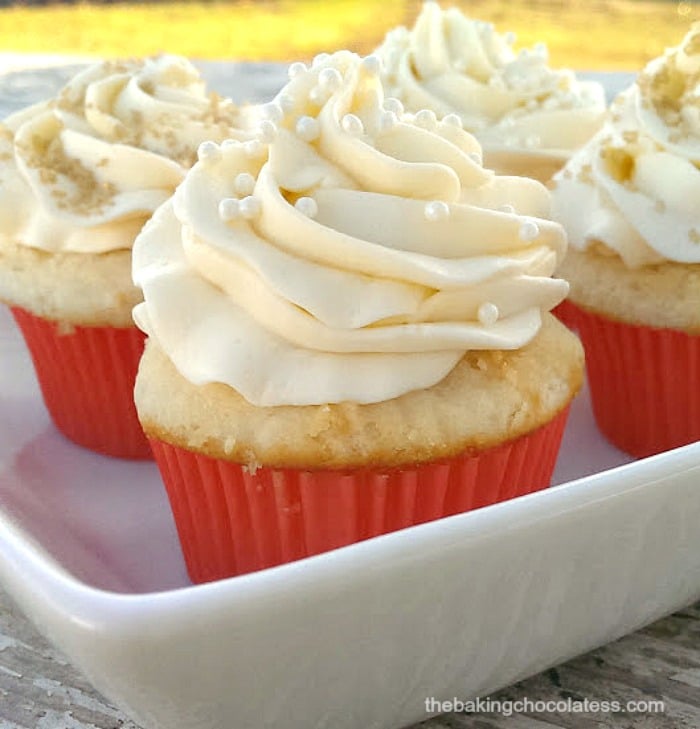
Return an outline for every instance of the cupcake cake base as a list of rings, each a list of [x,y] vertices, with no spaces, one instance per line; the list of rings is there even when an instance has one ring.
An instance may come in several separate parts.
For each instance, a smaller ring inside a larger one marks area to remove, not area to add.
[[[139,416],[152,445],[170,499],[188,569],[194,582],[213,580],[288,562],[403,528],[485,506],[544,488],[549,484],[570,403],[582,384],[583,358],[579,340],[548,313],[538,336],[519,351],[469,351],[448,376],[428,389],[412,391],[393,399],[365,405],[349,402],[322,405],[257,407],[224,383],[194,385],[184,378],[154,340],[148,339],[137,377],[135,395]]]

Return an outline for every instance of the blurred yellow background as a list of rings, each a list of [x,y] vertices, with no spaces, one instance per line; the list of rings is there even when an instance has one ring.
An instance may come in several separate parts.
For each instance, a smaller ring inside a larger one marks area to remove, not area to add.
[[[139,56],[168,51],[199,59],[276,60],[307,59],[319,52],[345,48],[368,53],[381,41],[386,31],[400,24],[411,25],[422,3],[412,0],[251,0],[235,2],[205,2],[18,5],[0,8],[0,51],[81,54],[106,57]],[[692,22],[699,20],[698,3],[672,0],[474,0],[458,2],[444,1],[442,7],[456,5],[471,17],[494,22],[498,31],[516,31],[519,46],[528,46],[543,40],[549,46],[552,65],[585,69],[637,70],[667,47],[678,43]]]

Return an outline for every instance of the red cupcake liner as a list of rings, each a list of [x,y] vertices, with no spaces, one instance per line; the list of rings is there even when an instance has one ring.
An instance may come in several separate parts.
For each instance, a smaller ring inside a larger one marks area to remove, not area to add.
[[[572,330],[576,330],[577,326],[576,317],[577,307],[568,300],[566,299],[553,309],[551,313],[555,316],[567,327]]]
[[[586,352],[586,363],[594,415],[601,431],[612,444],[634,457],[646,457],[700,440],[700,337],[669,329],[660,329],[617,322],[570,304],[575,310],[576,325]]]
[[[193,582],[202,583],[282,564],[414,525],[489,505],[545,488],[550,483],[568,413],[568,407],[546,425],[518,439],[483,451],[406,468],[366,468],[342,470],[311,470],[262,467],[253,472],[238,464],[203,456],[154,438],[150,442],[168,493],[188,571]]]
[[[28,346],[46,406],[55,425],[64,435],[77,444],[106,455],[134,459],[152,458],[150,447],[139,423],[133,399],[134,381],[146,338],[137,328],[89,327],[75,326],[65,334],[57,322],[38,317],[20,308],[11,308],[12,312]]]

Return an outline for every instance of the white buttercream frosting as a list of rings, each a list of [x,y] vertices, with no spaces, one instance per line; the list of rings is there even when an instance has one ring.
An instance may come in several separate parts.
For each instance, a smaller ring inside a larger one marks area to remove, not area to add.
[[[476,135],[486,153],[508,153],[565,160],[601,127],[605,111],[604,89],[597,83],[578,80],[572,71],[551,69],[548,64],[548,52],[545,44],[539,43],[533,48],[514,51],[515,34],[497,32],[491,23],[470,19],[457,8],[442,10],[436,2],[426,2],[412,29],[401,27],[390,32],[377,52],[384,64],[384,83],[388,93],[398,98],[409,112],[429,108],[440,117],[457,113],[465,128]]]
[[[214,382],[230,385],[253,404],[263,406],[383,401],[440,382],[468,350],[517,349],[531,340],[540,329],[542,312],[551,309],[567,294],[568,284],[551,276],[567,245],[562,227],[548,220],[550,201],[547,188],[530,179],[497,176],[481,167],[477,140],[453,123],[404,116],[384,97],[376,59],[343,52],[317,58],[311,68],[295,63],[290,69],[291,80],[274,101],[262,108],[257,140],[202,145],[199,160],[169,203],[160,208],[137,239],[133,253],[134,280],[143,290],[145,302],[134,309],[135,322],[161,346],[185,378],[196,385]]]
[[[631,268],[668,261],[683,263],[700,263],[700,50],[700,24],[696,24],[680,45],[648,64],[635,83],[614,99],[606,125],[554,178],[554,215],[566,227],[571,245],[580,250],[595,246],[597,250],[619,256]]]
[[[92,65],[77,75],[51,100],[9,116],[0,129],[0,237],[42,250],[98,253],[130,248],[139,229],[154,210],[169,197],[195,159],[198,145],[206,139],[222,140],[237,134],[238,111],[232,102],[207,91],[198,71],[186,59],[174,56],[161,56],[143,60],[108,62]]]

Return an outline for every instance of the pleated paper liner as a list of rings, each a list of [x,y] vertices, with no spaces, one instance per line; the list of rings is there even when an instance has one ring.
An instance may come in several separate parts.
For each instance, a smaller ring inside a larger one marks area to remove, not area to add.
[[[551,313],[555,316],[566,326],[570,329],[575,331],[577,327],[576,317],[577,307],[571,303],[567,298],[553,309]]]
[[[700,440],[700,337],[669,329],[660,329],[617,322],[571,304],[575,309],[576,325],[586,351],[586,363],[594,415],[601,431],[612,444],[634,457],[646,457]]]
[[[75,327],[65,330],[56,322],[38,317],[20,308],[13,308],[12,312],[28,346],[46,406],[56,427],[70,440],[93,451],[112,456],[133,459],[152,458],[150,447],[138,420],[133,399],[134,380],[144,344],[144,336],[137,328],[89,327]]]
[[[547,487],[550,482],[568,413],[568,407],[546,425],[518,439],[484,451],[405,468],[337,470],[309,470],[262,467],[253,472],[237,464],[201,455],[153,438],[151,444],[168,493],[188,571],[193,582],[201,583],[263,569],[341,547],[389,532],[492,504]]]

